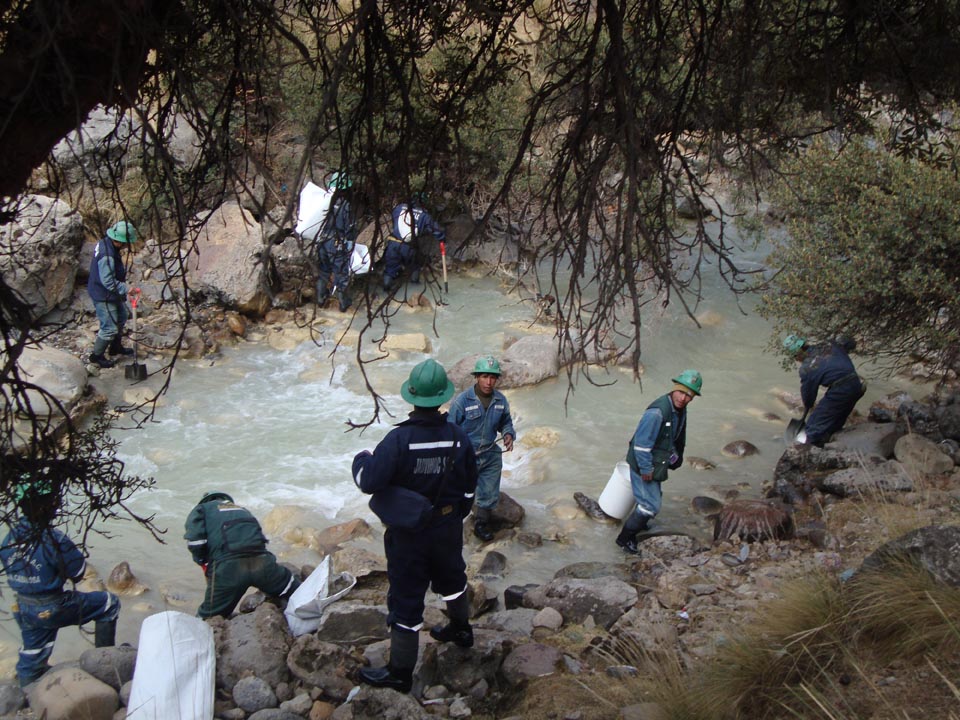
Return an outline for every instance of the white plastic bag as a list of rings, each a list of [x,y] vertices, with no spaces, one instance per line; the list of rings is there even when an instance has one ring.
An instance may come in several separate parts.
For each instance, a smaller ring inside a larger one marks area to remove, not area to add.
[[[298,221],[294,231],[307,241],[315,241],[327,215],[330,207],[333,191],[317,186],[309,180],[301,191],[299,200]]]
[[[342,572],[332,581],[341,588],[330,595],[331,571],[331,557],[328,555],[289,598],[285,613],[292,635],[298,636],[315,631],[320,625],[322,616],[326,607],[347,594],[357,582],[350,573]]]
[[[214,715],[215,670],[216,658],[212,628],[199,618],[175,611],[167,611],[148,616],[141,625],[136,666],[126,716],[127,720],[168,720],[172,718],[195,720],[211,720]]]
[[[351,259],[351,273],[355,275],[362,275],[368,273],[371,267],[371,260],[369,251],[367,246],[359,243],[355,243]]]

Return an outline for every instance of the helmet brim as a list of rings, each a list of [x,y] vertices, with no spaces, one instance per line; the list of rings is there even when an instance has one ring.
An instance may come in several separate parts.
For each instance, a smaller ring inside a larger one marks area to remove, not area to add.
[[[438,407],[448,401],[453,395],[456,389],[454,383],[448,379],[446,388],[441,393],[430,396],[425,396],[414,394],[410,386],[409,381],[405,381],[401,387],[400,392],[403,399],[416,407],[423,407],[425,408]]]

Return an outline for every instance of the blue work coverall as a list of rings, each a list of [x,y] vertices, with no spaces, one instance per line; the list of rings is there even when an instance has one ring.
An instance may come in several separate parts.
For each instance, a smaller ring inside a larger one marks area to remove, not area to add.
[[[74,543],[61,531],[53,528],[38,529],[25,518],[20,517],[0,546],[0,556],[10,587],[16,594],[16,601],[12,608],[13,616],[21,631],[22,643],[16,668],[19,684],[24,686],[36,680],[49,669],[48,663],[60,628],[96,621],[115,621],[119,615],[120,603],[117,596],[106,591],[84,592],[63,589],[66,580],[79,581],[83,577],[86,565],[84,557]]]
[[[498,504],[502,467],[502,449],[497,443],[498,432],[504,436],[511,435],[515,440],[516,434],[513,425],[508,401],[500,391],[494,390],[492,398],[486,410],[478,397],[475,384],[455,397],[451,404],[448,417],[449,422],[459,426],[467,433],[473,445],[478,462],[477,506],[481,509],[492,509]]]
[[[95,344],[94,354],[101,355],[115,337],[122,337],[125,324],[128,318],[126,299],[128,288],[126,284],[126,270],[119,250],[110,238],[106,237],[98,242],[91,262],[87,286],[88,294],[93,302],[95,311],[100,325]]]
[[[460,428],[448,424],[445,415],[435,411],[415,410],[406,421],[400,423],[383,438],[372,453],[364,451],[355,456],[352,467],[354,481],[362,492],[371,494],[390,485],[397,485],[419,493],[433,502],[433,517],[425,529],[415,531],[388,526],[383,537],[389,584],[388,599],[388,624],[413,633],[423,625],[424,597],[429,586],[447,602],[459,598],[467,589],[466,567],[462,556],[463,540],[462,522],[472,508],[477,478],[476,461],[470,440]]]
[[[431,233],[438,242],[445,241],[445,231],[430,215],[427,211],[415,204],[401,203],[394,208],[392,214],[392,233],[387,243],[384,256],[385,266],[383,284],[388,288],[395,282],[405,266],[410,272],[411,282],[418,282],[420,269],[418,239]]]
[[[341,306],[349,305],[348,284],[349,284],[351,259],[355,242],[356,230],[351,208],[347,198],[336,193],[318,236],[318,253],[319,275],[317,282],[316,295],[318,304],[322,304],[330,295],[329,277],[333,274],[334,286],[341,297]]]
[[[636,511],[638,515],[649,520],[658,514],[662,505],[662,482],[666,480],[669,469],[676,469],[682,464],[686,435],[686,407],[679,412],[674,406],[669,393],[655,400],[642,415],[631,441],[626,458],[631,471],[631,485],[637,505]],[[652,474],[652,482],[644,482],[641,475]]]
[[[863,396],[865,389],[846,350],[839,343],[832,343],[813,347],[801,364],[799,371],[801,382],[801,398],[806,409],[814,408],[807,419],[805,429],[808,443],[820,445],[828,441],[833,434],[842,428],[858,400]],[[820,386],[828,388],[822,399],[816,402]]]

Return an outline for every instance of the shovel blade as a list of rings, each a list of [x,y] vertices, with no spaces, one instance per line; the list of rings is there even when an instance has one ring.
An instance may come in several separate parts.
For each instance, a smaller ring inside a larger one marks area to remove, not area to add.
[[[147,379],[147,369],[145,365],[146,364],[134,363],[124,367],[125,378],[137,381],[141,381]]]
[[[784,434],[784,439],[787,444],[790,444],[794,442],[799,434],[804,428],[805,424],[802,420],[792,419],[789,422]]]

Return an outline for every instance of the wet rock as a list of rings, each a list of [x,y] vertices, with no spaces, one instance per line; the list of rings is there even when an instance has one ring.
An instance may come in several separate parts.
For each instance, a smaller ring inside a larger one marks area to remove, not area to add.
[[[535,609],[518,607],[518,608],[491,613],[483,617],[475,626],[523,637],[529,637],[533,631],[533,620],[539,612]]]
[[[759,454],[759,450],[756,446],[749,442],[744,440],[738,440],[727,444],[723,447],[721,452],[726,456],[740,458],[749,456]]]
[[[524,433],[519,437],[518,443],[531,448],[551,448],[556,446],[559,442],[560,436],[558,431],[549,427],[534,427],[536,428],[525,429]]]
[[[629,563],[610,563],[599,561],[585,561],[564,566],[554,573],[554,578],[593,579],[608,577],[613,577],[631,584],[639,582],[640,576]]]
[[[960,441],[960,404],[952,404],[947,406],[941,411],[938,422],[940,431],[943,436],[952,440]]]
[[[539,586],[534,583],[523,585],[511,585],[504,590],[504,605],[506,610],[511,610],[523,607],[523,595],[529,590]]]
[[[882,569],[884,565],[901,558],[905,558],[919,564],[938,580],[954,587],[960,587],[960,526],[937,525],[920,528],[884,544],[863,561],[860,570],[865,571]]]
[[[383,639],[388,636],[389,630],[386,624],[387,613],[385,607],[380,605],[371,605],[359,600],[353,601],[341,600],[330,605],[326,610],[316,634],[319,639],[338,643],[356,643],[368,639]]]
[[[716,469],[716,464],[704,458],[695,456],[684,458],[684,465],[696,470],[704,471]]]
[[[483,582],[478,581],[473,583],[468,583],[467,591],[470,609],[470,618],[476,618],[495,609],[499,602],[499,597],[497,592],[494,588],[486,586]]]
[[[855,451],[867,455],[874,455],[888,459],[894,457],[894,448],[897,440],[905,434],[905,429],[901,423],[887,423],[865,422],[845,429],[835,435],[832,442],[846,451]]]
[[[493,578],[502,577],[505,573],[507,566],[507,558],[502,553],[495,551],[491,551],[486,554],[477,573],[478,575]]]
[[[617,579],[610,577],[604,577],[593,580],[584,580],[569,578],[557,578],[535,590],[528,591],[524,596],[524,606],[539,609],[546,607],[554,607],[568,622],[581,623],[590,615],[601,626],[608,627],[620,617],[624,611],[637,602],[638,594],[635,588]]]
[[[497,506],[492,511],[491,519],[497,528],[515,528],[521,524],[525,515],[525,511],[522,506],[506,493],[501,491]]]
[[[793,444],[788,446],[781,456],[774,471],[773,483],[766,493],[768,497],[781,499],[790,504],[803,503],[817,488],[818,478],[830,472],[850,467],[873,466],[884,463],[885,459],[879,456],[864,456],[858,452],[837,448],[820,449],[810,445]]]
[[[232,697],[237,706],[250,714],[265,708],[275,708],[279,703],[269,683],[255,676],[249,676],[239,680],[232,689]]]
[[[575,492],[573,497],[577,505],[592,519],[603,522],[620,522],[617,519],[609,515],[602,510],[597,502],[591,498],[580,492]]]
[[[868,412],[868,419],[875,422],[884,423],[894,422],[897,419],[900,406],[905,403],[913,402],[913,398],[907,392],[896,392],[887,395],[879,399],[872,404]]]
[[[316,549],[324,555],[328,554],[335,548],[357,538],[370,536],[371,532],[370,526],[364,519],[354,519],[347,522],[332,526],[315,533],[309,544],[312,549]]]
[[[718,512],[723,506],[723,502],[714,498],[703,496],[696,496],[691,501],[691,506],[694,511],[702,515],[706,515]]]
[[[551,607],[547,607],[537,612],[533,619],[533,627],[540,627],[552,630],[557,630],[561,628],[563,624],[563,616],[555,609]]]
[[[230,332],[236,336],[240,337],[244,337],[247,331],[247,321],[243,316],[235,312],[227,312],[225,318]]]
[[[421,672],[423,682],[430,684],[442,684],[455,693],[469,694],[472,688],[484,679],[491,688],[500,686],[499,671],[507,654],[513,649],[516,639],[495,631],[474,628],[474,647],[470,650],[459,648],[453,643],[438,643],[431,645],[425,650]]]
[[[542,546],[543,542],[543,538],[539,533],[531,532],[521,532],[517,534],[517,542],[529,548],[537,548]]]
[[[123,561],[112,570],[106,584],[108,589],[115,594],[123,596],[135,596],[141,594],[150,588],[139,581],[133,573],[128,562]]]

